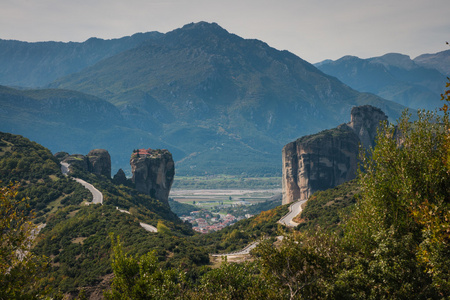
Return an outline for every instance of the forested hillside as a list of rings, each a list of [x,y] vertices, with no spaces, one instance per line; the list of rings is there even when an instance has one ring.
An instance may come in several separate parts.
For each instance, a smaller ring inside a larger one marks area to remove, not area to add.
[[[110,285],[113,271],[111,267],[111,234],[121,239],[124,249],[134,255],[142,255],[153,250],[158,267],[167,270],[175,266],[184,270],[188,280],[195,282],[199,276],[208,270],[200,267],[209,264],[209,253],[227,252],[239,249],[265,235],[276,235],[278,219],[287,212],[287,207],[281,207],[248,220],[241,221],[221,232],[211,235],[203,235],[195,234],[190,225],[183,223],[165,204],[137,192],[133,187],[116,184],[109,178],[92,174],[71,166],[71,176],[65,176],[61,173],[59,162],[48,149],[23,137],[6,133],[0,133],[0,178],[2,188],[11,182],[17,186],[17,193],[13,199],[25,199],[17,208],[24,212],[36,226],[41,228],[38,236],[35,240],[32,252],[39,257],[44,255],[40,262],[46,266],[35,280],[33,286],[26,286],[32,291],[45,291],[57,299],[65,294],[77,295],[81,291],[101,295],[103,289]],[[88,204],[93,200],[90,192],[70,177],[81,178],[95,186],[103,195],[103,204]],[[8,294],[5,289],[0,289],[0,295],[17,295],[21,293],[20,281],[12,280]],[[152,225],[158,229],[158,233],[150,233],[140,226],[141,222]],[[10,280],[7,275],[1,279],[3,283]],[[32,274],[29,266],[22,271]],[[2,217],[6,213],[2,208]]]
[[[139,193],[131,187],[114,185],[110,179],[83,172],[75,169],[72,175],[83,178],[93,184],[104,194],[104,205],[88,205],[92,198],[88,190],[70,178],[61,174],[59,162],[49,150],[20,136],[0,133],[0,179],[3,186],[15,181],[18,186],[16,199],[28,198],[20,208],[32,213],[32,221],[36,224],[45,224],[38,237],[33,252],[39,255],[45,255],[48,266],[42,275],[37,288],[52,287],[54,295],[77,291],[79,287],[95,287],[111,272],[110,255],[110,233],[121,236],[127,248],[138,254],[146,253],[150,249],[156,249],[158,259],[163,263],[173,264],[183,262],[186,266],[206,264],[209,260],[207,253],[185,238],[194,234],[191,228],[176,217],[169,207],[150,197]],[[159,229],[160,233],[149,233],[140,226],[140,222],[153,225]],[[120,212],[117,207],[128,212]]]

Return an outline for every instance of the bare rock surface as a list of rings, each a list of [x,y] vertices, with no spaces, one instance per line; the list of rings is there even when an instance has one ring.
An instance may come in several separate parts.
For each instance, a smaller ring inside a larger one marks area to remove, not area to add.
[[[299,200],[305,200],[316,191],[329,189],[355,178],[357,173],[359,145],[367,149],[374,147],[377,128],[381,121],[387,120],[387,116],[380,109],[366,105],[353,108],[351,112],[351,122],[341,125],[334,129],[326,130],[316,134],[302,137],[284,146],[282,151],[283,169],[282,187],[283,197],[283,204],[293,203]]]
[[[162,149],[152,150],[154,149],[140,149],[134,151],[130,159],[130,163],[132,170],[132,181],[135,185],[136,190],[159,200],[168,205],[168,198],[175,174],[175,167],[172,155],[168,150]]]
[[[101,149],[94,149],[89,152],[87,156],[88,164],[88,168],[90,172],[99,175],[103,175],[107,177],[107,178],[111,178],[111,159],[110,155],[107,150]]]
[[[387,121],[387,116],[381,109],[368,105],[353,107],[351,114],[351,122],[346,124],[353,129],[358,136],[363,147],[367,149],[374,147],[378,127],[381,121]]]
[[[54,155],[61,161],[68,164],[73,167],[76,167],[84,171],[93,173],[97,175],[102,175],[111,178],[111,159],[110,155],[107,150],[101,149],[94,149],[89,152],[88,155],[74,154],[70,155],[64,152],[59,152]]]

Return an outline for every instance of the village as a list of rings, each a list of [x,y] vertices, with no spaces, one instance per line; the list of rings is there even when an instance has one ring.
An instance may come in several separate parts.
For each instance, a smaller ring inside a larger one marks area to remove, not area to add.
[[[236,217],[231,214],[215,214],[210,212],[206,210],[192,211],[189,216],[183,216],[179,217],[184,221],[192,224],[194,230],[201,233],[205,233],[214,232],[222,229],[227,226],[231,225],[243,219],[252,217],[253,215],[249,214],[245,214],[245,216],[240,216]]]

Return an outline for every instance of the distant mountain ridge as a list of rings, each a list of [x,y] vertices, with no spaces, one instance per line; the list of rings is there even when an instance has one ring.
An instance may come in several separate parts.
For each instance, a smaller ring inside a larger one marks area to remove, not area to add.
[[[445,86],[446,77],[435,68],[435,65],[425,63],[423,59],[418,58],[411,60],[409,56],[396,53],[390,53],[382,56],[365,59],[352,56],[345,56],[335,61],[329,60],[316,64],[316,67],[325,73],[336,77],[344,83],[357,90],[363,92],[370,92],[384,98],[401,104],[414,109],[426,109],[433,110],[441,106],[440,96]],[[442,55],[446,56],[450,60],[450,51],[447,54],[438,55],[440,60]]]
[[[0,39],[0,85],[27,87],[43,87],[59,77],[76,72],[101,60],[121,52],[135,47],[147,40],[160,37],[162,34],[158,32],[148,32],[146,33],[137,33],[131,36],[124,37],[117,39],[105,40],[97,38],[91,38],[82,43],[76,42],[41,42],[31,43],[13,40],[4,40]]]
[[[419,56],[414,59],[414,62],[418,64],[419,65],[429,68],[433,68],[439,71],[443,74],[449,76],[450,76],[450,50],[445,50],[447,51],[444,51],[432,54],[424,54]]]
[[[258,40],[247,40],[228,32],[215,23],[200,22],[191,24],[148,40],[138,46],[103,59],[79,71],[57,79],[47,87],[57,90],[62,89],[73,90],[98,97],[115,105],[121,116],[104,120],[108,124],[117,120],[118,124],[109,127],[107,138],[94,128],[92,132],[84,131],[91,143],[88,148],[66,139],[66,149],[72,153],[84,153],[94,148],[104,148],[110,151],[114,168],[124,167],[128,164],[115,164],[114,159],[124,153],[129,153],[136,147],[166,148],[172,152],[177,165],[177,174],[249,174],[262,176],[281,173],[280,154],[283,145],[300,136],[331,128],[345,121],[352,107],[367,104],[381,108],[393,119],[397,119],[404,107],[373,95],[358,92],[341,83],[335,78],[324,74],[307,62],[287,51],[279,51]],[[95,139],[102,140],[102,145],[95,144]],[[39,140],[43,145],[48,145],[45,140]],[[46,132],[45,125],[39,131]]]

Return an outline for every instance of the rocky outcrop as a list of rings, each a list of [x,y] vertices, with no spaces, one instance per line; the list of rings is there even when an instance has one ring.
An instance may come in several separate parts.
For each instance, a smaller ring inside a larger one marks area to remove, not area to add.
[[[101,149],[94,149],[89,152],[87,156],[88,166],[88,171],[97,175],[103,175],[107,177],[107,178],[111,178],[111,158],[107,150]]]
[[[283,205],[300,200],[305,200],[315,191],[328,189],[355,178],[357,173],[359,145],[367,149],[374,146],[377,128],[380,121],[387,120],[387,116],[379,109],[371,106],[353,107],[351,114],[351,122],[341,125],[334,129],[326,130],[314,135],[306,136],[288,144],[282,149],[283,171],[282,185],[283,189]]]
[[[119,185],[127,185],[128,181],[128,180],[125,173],[122,169],[119,169],[115,175],[114,175],[113,179],[114,183],[115,183]]]
[[[294,202],[301,199],[307,199],[314,191],[327,189],[336,186],[354,178],[356,174],[357,166],[357,157],[359,146],[359,138],[351,128],[346,125],[341,125],[339,128],[323,131],[318,134],[304,137],[288,144],[283,149],[283,204]]]
[[[83,171],[94,173],[94,174],[106,176],[107,178],[111,178],[111,160],[110,155],[107,150],[101,149],[94,149],[89,152],[87,156],[79,154],[75,154],[71,155],[65,152],[59,152],[54,155],[62,162],[67,162],[72,168],[75,167]]]
[[[359,138],[362,146],[366,149],[372,148],[375,144],[375,140],[377,133],[377,129],[381,121],[387,121],[387,116],[381,109],[368,105],[353,107],[351,113],[351,122],[346,124],[355,131]]]
[[[132,170],[132,181],[138,191],[159,200],[168,205],[168,197],[173,181],[175,173],[174,160],[173,162],[172,154],[167,150],[138,149],[134,151],[130,159],[130,163]]]
[[[72,155],[68,155],[61,160],[63,162],[67,163],[71,166],[69,170],[75,168],[79,169],[83,171],[88,171],[88,164],[87,157],[83,155],[79,154],[74,154]]]

